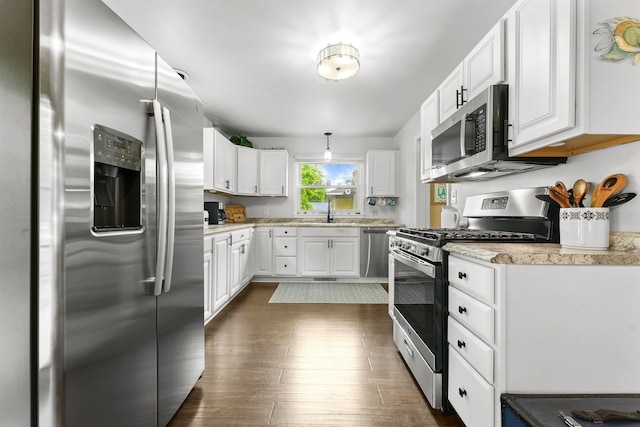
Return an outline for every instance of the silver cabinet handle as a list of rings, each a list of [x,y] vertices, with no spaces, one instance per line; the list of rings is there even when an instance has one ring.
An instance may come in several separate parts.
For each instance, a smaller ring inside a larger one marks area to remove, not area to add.
[[[268,234],[269,238],[272,238],[272,231],[270,228],[269,232],[269,236]]]
[[[283,185],[282,187],[281,194],[285,194],[285,186]]]
[[[256,184],[254,187],[254,193],[257,194],[258,192],[258,188]]]

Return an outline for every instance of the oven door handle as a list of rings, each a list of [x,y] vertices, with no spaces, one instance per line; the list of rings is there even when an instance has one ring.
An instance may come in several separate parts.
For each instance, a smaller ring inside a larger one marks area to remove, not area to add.
[[[415,259],[409,258],[409,256],[398,251],[399,250],[391,249],[390,254],[394,259],[395,261],[400,262],[404,264],[409,267],[419,271],[427,275],[432,278],[435,278],[435,266],[423,260],[416,258]]]

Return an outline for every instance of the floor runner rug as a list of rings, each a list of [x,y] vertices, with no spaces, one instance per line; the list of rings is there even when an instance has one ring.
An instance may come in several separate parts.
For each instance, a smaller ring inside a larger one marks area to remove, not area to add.
[[[280,282],[269,302],[272,303],[307,303],[360,304],[388,304],[388,295],[384,288],[378,283],[354,283],[332,282]]]

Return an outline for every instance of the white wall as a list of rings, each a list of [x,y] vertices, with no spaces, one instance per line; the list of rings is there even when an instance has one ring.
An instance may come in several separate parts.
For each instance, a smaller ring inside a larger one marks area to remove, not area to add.
[[[416,197],[418,189],[425,186],[420,185],[418,164],[421,158],[416,155],[418,150],[416,138],[419,138],[421,129],[420,112],[418,111],[405,125],[394,138],[395,144],[400,150],[398,166],[399,166],[398,178],[399,196],[396,215],[395,218],[396,222],[411,227],[415,227],[419,225],[417,220],[418,216],[417,209],[417,205],[418,201]],[[426,209],[419,215],[428,215],[428,210]]]
[[[229,203],[245,205],[247,217],[280,218],[289,218],[293,216],[294,210],[294,204],[295,178],[294,174],[295,168],[294,157],[323,156],[326,146],[326,139],[322,134],[317,137],[249,137],[255,148],[266,148],[281,147],[286,149],[289,154],[289,197],[249,197],[235,196],[229,197]],[[334,156],[341,155],[364,158],[368,150],[391,149],[396,149],[394,138],[378,137],[349,137],[331,136],[330,141],[330,147]],[[372,207],[364,204],[365,218],[394,218],[397,207],[381,206]],[[265,208],[269,210],[265,214]],[[243,173],[239,169],[238,173]]]
[[[552,186],[556,181],[561,180],[570,188],[577,179],[582,178],[591,183],[590,196],[584,200],[587,207],[593,188],[608,175],[615,173],[624,173],[628,179],[628,184],[622,191],[638,193],[640,189],[640,141],[568,158],[567,164],[527,173],[508,176],[481,182],[452,184],[449,189],[458,191],[458,203],[453,205],[462,212],[466,196],[494,191],[541,186]],[[640,232],[640,196],[623,205],[611,208],[611,222],[610,226],[612,231],[629,231]]]

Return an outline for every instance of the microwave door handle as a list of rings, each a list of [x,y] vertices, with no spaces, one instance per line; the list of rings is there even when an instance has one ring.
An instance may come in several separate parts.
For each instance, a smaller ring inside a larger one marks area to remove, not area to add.
[[[461,157],[465,157],[466,155],[466,146],[465,142],[466,134],[466,125],[468,114],[464,113],[461,118],[460,137],[460,151]]]

